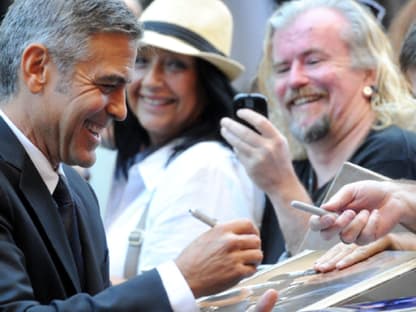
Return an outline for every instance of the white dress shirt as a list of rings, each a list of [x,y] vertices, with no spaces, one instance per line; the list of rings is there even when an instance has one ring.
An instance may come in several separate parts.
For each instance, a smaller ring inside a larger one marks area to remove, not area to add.
[[[139,261],[138,272],[151,269],[171,259],[175,259],[184,248],[199,235],[209,229],[207,225],[191,216],[189,212],[190,207],[197,209],[221,222],[243,218],[247,218],[260,225],[264,204],[264,195],[253,183],[231,149],[224,146],[217,142],[203,142],[192,146],[175,158],[166,166],[167,161],[172,152],[173,143],[161,148],[130,168],[128,182],[121,180],[114,180],[107,213],[113,216],[106,228],[110,254],[110,275],[122,277],[128,244],[128,236],[136,226],[145,208],[149,208],[146,220],[144,238]]]

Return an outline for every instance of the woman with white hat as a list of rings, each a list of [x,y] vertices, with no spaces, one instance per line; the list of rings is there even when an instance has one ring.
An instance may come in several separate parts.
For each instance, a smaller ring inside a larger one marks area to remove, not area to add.
[[[252,182],[230,147],[220,135],[219,119],[232,114],[232,100],[235,93],[231,83],[243,70],[243,65],[229,58],[232,36],[232,16],[221,0],[155,0],[143,12],[140,18],[144,32],[137,58],[133,79],[127,90],[128,114],[126,121],[114,125],[115,143],[118,151],[115,175],[105,218],[110,254],[110,271],[113,276],[125,278],[174,258],[197,236],[208,229],[207,225],[189,215],[189,209],[197,209],[221,222],[233,219],[249,218],[259,226],[263,212],[264,195]]]

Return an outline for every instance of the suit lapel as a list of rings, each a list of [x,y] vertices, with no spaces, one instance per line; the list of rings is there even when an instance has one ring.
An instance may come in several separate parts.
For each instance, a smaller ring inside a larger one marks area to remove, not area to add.
[[[105,235],[99,208],[98,203],[94,195],[86,183],[72,168],[65,165],[63,166],[73,198],[77,205],[78,209],[78,224],[83,253],[85,284],[86,290],[90,292],[95,293],[103,288],[103,285],[108,285],[108,267],[103,267],[103,265],[108,265],[106,255],[96,251],[107,250],[105,239]]]
[[[19,186],[22,193],[30,204],[31,208],[38,219],[39,223],[42,227],[42,231],[46,233],[46,237],[50,242],[55,252],[62,263],[65,270],[69,276],[77,292],[81,290],[78,276],[76,266],[74,262],[69,244],[65,236],[65,231],[60,219],[56,206],[53,201],[52,197],[31,160],[20,143],[2,118],[0,118],[0,131],[2,134],[2,140],[0,140],[0,154],[3,159],[11,165],[21,171],[20,181]]]
[[[98,255],[90,251],[95,250],[96,238],[91,236],[91,224],[88,224],[87,220],[92,220],[88,215],[89,212],[87,207],[84,206],[82,201],[77,193],[73,191],[73,197],[77,204],[78,208],[78,224],[83,254],[85,277],[86,283],[85,287],[91,286],[95,287],[97,283],[96,278],[103,276],[99,270],[100,266],[99,265],[100,261],[97,257]],[[102,285],[103,280],[98,281],[98,285]],[[101,216],[96,216],[99,218]]]

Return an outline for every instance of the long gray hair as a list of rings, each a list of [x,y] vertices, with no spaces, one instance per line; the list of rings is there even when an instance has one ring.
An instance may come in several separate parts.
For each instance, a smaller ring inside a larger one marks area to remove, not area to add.
[[[272,38],[275,31],[285,28],[297,17],[303,13],[315,8],[327,8],[335,10],[345,17],[348,25],[339,36],[348,44],[351,55],[351,64],[352,68],[371,69],[376,70],[376,93],[371,99],[371,106],[376,114],[376,119],[373,125],[374,130],[384,128],[394,123],[410,129],[415,127],[414,117],[416,112],[416,103],[410,91],[410,87],[394,60],[390,43],[381,26],[370,12],[366,10],[364,6],[352,0],[301,0],[286,2],[277,9],[268,22],[264,45],[263,58],[259,67],[258,78],[258,84],[260,91],[266,94],[272,102],[277,101],[273,94],[272,89],[273,80],[272,76]],[[277,104],[272,111],[272,118],[276,125],[288,138],[294,159],[303,158],[304,154],[302,146],[294,140]]]

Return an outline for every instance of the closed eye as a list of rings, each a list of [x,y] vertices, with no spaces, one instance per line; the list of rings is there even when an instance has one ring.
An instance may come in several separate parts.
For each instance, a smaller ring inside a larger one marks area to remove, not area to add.
[[[102,93],[105,94],[109,94],[116,90],[118,86],[119,85],[105,84],[100,84],[99,87]]]
[[[306,64],[312,65],[317,64],[321,62],[321,59],[317,58],[311,58],[306,60]]]
[[[276,74],[282,74],[288,72],[290,70],[290,66],[286,64],[275,64],[277,65],[273,65],[273,72]]]

